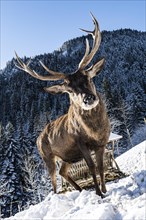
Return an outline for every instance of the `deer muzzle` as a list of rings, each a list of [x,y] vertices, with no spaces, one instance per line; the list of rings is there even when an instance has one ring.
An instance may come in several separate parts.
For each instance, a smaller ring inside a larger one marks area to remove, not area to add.
[[[89,110],[95,108],[99,102],[98,96],[97,98],[95,95],[91,94],[85,94],[83,100],[82,104],[82,108],[85,110]]]
[[[95,96],[91,94],[87,94],[87,96],[86,94],[83,100],[84,104],[87,105],[92,105],[96,99],[96,97]]]

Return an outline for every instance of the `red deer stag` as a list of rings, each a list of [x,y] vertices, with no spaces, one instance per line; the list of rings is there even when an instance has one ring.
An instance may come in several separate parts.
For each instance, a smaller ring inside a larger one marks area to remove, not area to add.
[[[108,118],[103,101],[99,93],[97,93],[92,78],[96,76],[101,70],[104,63],[104,58],[97,62],[89,68],[84,69],[91,61],[99,47],[101,40],[101,36],[98,23],[95,17],[91,14],[95,27],[94,31],[88,31],[81,29],[92,35],[93,39],[93,45],[91,51],[90,50],[88,38],[86,41],[86,50],[84,55],[78,66],[78,70],[72,74],[66,75],[62,73],[55,72],[49,69],[42,62],[41,64],[50,75],[44,76],[40,76],[26,64],[25,65],[16,53],[17,62],[20,64],[17,67],[25,71],[35,78],[42,80],[63,80],[63,82],[44,89],[50,93],[68,93],[70,98],[70,106],[67,114],[65,114],[54,121],[46,125],[46,126],[37,139],[37,144],[39,152],[47,167],[51,178],[54,192],[56,193],[56,158],[60,158],[62,161],[62,165],[60,169],[59,174],[64,178],[77,190],[81,191],[81,189],[71,177],[68,173],[71,164],[79,161],[84,158],[88,166],[94,182],[97,195],[103,197],[102,191],[104,194],[106,191],[104,176],[103,158],[104,150],[108,140],[110,131],[110,127]],[[90,154],[93,149],[95,151],[97,164],[100,176],[100,180],[101,190],[99,187],[96,177],[96,168]]]

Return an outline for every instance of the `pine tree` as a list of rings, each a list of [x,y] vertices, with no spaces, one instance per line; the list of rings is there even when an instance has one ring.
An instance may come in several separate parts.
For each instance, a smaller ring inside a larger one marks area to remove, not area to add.
[[[21,173],[19,168],[22,160],[20,153],[20,149],[18,149],[18,146],[16,141],[14,138],[14,130],[13,125],[9,122],[6,127],[5,130],[5,142],[2,143],[2,147],[4,151],[3,154],[2,171],[0,175],[0,180],[3,185],[0,185],[1,188],[4,184],[5,189],[5,193],[3,193],[2,198],[2,202],[1,211],[4,216],[9,216],[16,213],[18,210],[19,203],[23,201],[23,192],[21,179],[19,174]]]

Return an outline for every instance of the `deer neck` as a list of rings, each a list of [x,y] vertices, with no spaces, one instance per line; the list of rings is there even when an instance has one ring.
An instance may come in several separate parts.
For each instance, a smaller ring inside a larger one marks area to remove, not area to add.
[[[83,109],[79,106],[74,105],[74,103],[71,104],[68,113],[68,117],[69,127],[72,132],[77,133],[83,132],[84,133],[90,136],[92,136],[93,139],[97,139],[97,131],[100,125],[102,120],[101,121],[102,116],[103,104],[100,100],[98,105],[94,108],[90,110],[85,110]]]

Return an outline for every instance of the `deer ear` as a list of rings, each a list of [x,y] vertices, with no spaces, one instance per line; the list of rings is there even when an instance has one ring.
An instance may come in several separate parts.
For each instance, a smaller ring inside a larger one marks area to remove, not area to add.
[[[102,70],[105,60],[103,57],[102,59],[93,65],[88,69],[86,71],[87,75],[89,75],[92,79],[94,77]]]
[[[65,92],[65,87],[62,83],[62,85],[55,85],[50,87],[46,87],[43,89],[47,92],[51,93],[52,94],[61,93]]]

